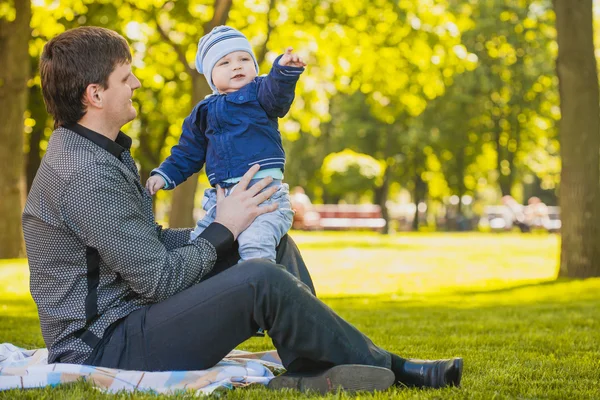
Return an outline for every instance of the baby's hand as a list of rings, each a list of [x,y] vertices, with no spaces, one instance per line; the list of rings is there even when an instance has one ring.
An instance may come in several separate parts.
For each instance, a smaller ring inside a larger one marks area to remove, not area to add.
[[[162,189],[164,187],[165,183],[164,179],[159,175],[158,174],[152,176],[147,180],[146,184],[146,188],[149,192],[152,196],[153,195],[158,192],[158,190]]]
[[[305,67],[306,65],[304,62],[297,54],[293,53],[293,49],[292,47],[288,47],[285,52],[284,54],[279,61],[279,65],[283,66],[300,67]]]

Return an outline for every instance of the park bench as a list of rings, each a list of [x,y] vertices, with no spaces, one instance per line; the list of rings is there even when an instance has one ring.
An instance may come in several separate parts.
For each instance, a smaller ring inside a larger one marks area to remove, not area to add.
[[[372,204],[362,204],[358,205],[352,204],[314,204],[314,210],[320,214],[319,227],[324,230],[366,230],[381,231],[385,228],[386,222],[382,217],[381,206]]]

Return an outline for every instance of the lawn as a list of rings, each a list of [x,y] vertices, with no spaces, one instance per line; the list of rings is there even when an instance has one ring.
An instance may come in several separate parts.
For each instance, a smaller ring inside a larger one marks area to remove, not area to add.
[[[373,399],[396,398],[400,399],[467,398],[481,399],[530,398],[579,399],[600,398],[600,278],[581,281],[555,281],[558,255],[559,239],[554,235],[486,234],[400,234],[387,237],[365,233],[293,233],[313,275],[318,294],[334,309],[371,337],[379,345],[408,357],[431,358],[462,356],[466,360],[462,389],[426,390],[393,388],[383,393],[359,394],[360,398]],[[28,275],[25,260],[8,260],[0,262],[0,342],[8,342],[27,347],[43,347],[35,307],[28,293]],[[70,387],[38,390],[0,392],[0,398],[90,398],[157,399],[152,394],[105,395],[82,383]],[[260,386],[232,391],[220,396],[230,399],[297,398],[317,398],[292,392],[270,392]],[[268,338],[254,338],[239,347],[253,351],[273,348]],[[353,398],[341,392],[328,398]],[[171,398],[186,398],[190,396],[182,394]]]

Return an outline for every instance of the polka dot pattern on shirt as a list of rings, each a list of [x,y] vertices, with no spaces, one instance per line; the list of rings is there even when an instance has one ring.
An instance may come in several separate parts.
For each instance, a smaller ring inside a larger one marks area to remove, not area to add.
[[[58,128],[51,136],[47,150],[31,188],[23,215],[23,227],[31,276],[30,283],[31,293],[37,305],[43,336],[50,353],[49,360],[81,364],[90,354],[93,348],[75,334],[87,330],[99,339],[109,325],[145,305],[159,302],[197,283],[212,269],[217,257],[215,247],[205,239],[199,238],[188,244],[190,229],[162,229],[154,220],[151,197],[142,186],[135,163],[127,149],[121,153],[120,159],[90,140],[68,129]],[[99,272],[95,306],[97,311],[93,319],[86,323],[86,301],[93,299],[88,283],[88,256],[97,251]]]

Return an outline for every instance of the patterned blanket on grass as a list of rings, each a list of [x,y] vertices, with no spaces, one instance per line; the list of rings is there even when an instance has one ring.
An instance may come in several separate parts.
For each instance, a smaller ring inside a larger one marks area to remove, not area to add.
[[[38,388],[69,383],[82,379],[90,383],[95,387],[110,393],[121,391],[151,391],[157,393],[174,393],[180,391],[192,390],[199,394],[208,394],[220,388],[231,388],[245,386],[254,383],[267,384],[274,375],[283,372],[283,367],[276,351],[259,352],[255,353],[234,350],[215,366],[207,370],[191,371],[175,371],[155,372],[133,371],[69,364],[47,364],[48,349],[26,350],[7,343],[0,344],[0,390]]]

